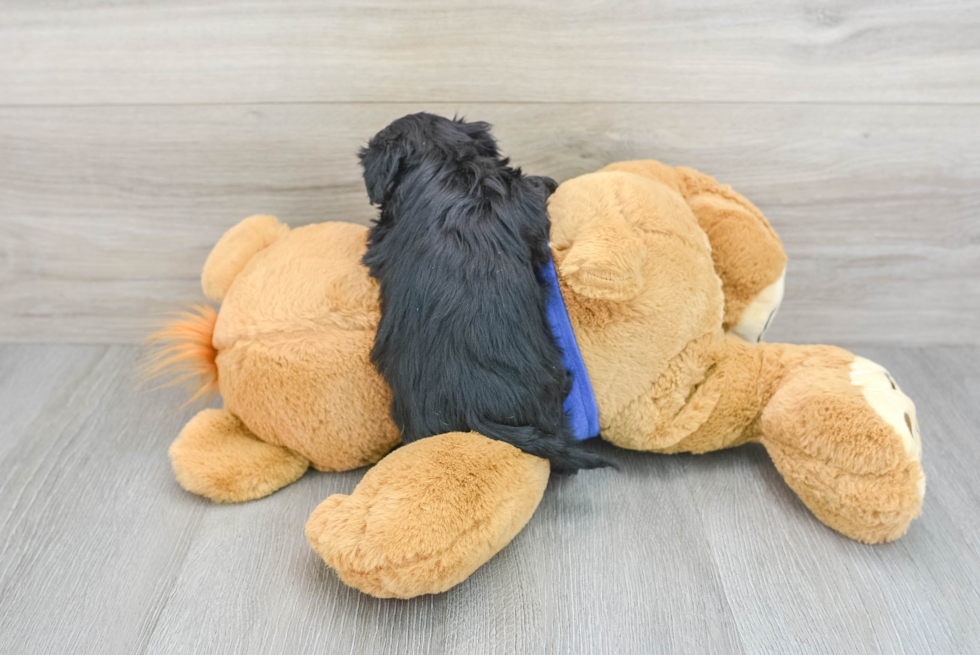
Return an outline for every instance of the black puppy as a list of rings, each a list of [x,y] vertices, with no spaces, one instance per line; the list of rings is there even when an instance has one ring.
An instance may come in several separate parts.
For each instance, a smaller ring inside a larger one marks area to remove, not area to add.
[[[360,153],[369,199],[380,208],[380,216],[370,231],[369,246],[363,261],[380,283],[381,318],[371,358],[394,392],[392,415],[405,443],[444,432],[472,430],[548,460],[556,473],[610,465],[609,461],[582,448],[573,438],[562,405],[572,385],[546,318],[546,292],[535,273],[550,260],[546,201],[557,185],[549,178],[526,176],[499,156],[489,125],[421,113],[402,117],[377,134]]]

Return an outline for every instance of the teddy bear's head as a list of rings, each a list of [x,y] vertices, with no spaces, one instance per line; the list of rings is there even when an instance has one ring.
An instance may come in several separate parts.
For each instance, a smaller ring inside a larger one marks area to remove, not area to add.
[[[687,349],[708,350],[721,336],[724,298],[720,279],[713,270],[710,243],[683,197],[667,185],[635,174],[623,172],[597,172],[564,182],[549,200],[552,249],[567,308],[595,395],[603,427],[638,398],[651,392],[673,359]]]

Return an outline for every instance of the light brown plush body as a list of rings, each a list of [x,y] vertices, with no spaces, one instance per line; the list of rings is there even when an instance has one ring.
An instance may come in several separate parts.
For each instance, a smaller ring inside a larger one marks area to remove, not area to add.
[[[763,443],[787,482],[821,521],[854,539],[874,544],[900,537],[920,511],[924,485],[914,407],[883,368],[835,347],[758,343],[781,298],[785,258],[780,241],[760,212],[739,194],[696,171],[643,161],[622,163],[563,183],[549,201],[552,249],[564,297],[597,400],[603,439],[625,448],[663,453],[711,451],[754,441]],[[225,410],[205,410],[187,425],[170,450],[178,481],[188,490],[225,503],[259,498],[299,478],[309,464],[323,471],[352,469],[379,461],[350,496],[332,495],[315,510],[306,527],[310,544],[347,583],[375,596],[405,597],[440,592],[460,582],[507,544],[531,517],[547,484],[548,462],[474,433],[439,435],[387,453],[400,441],[389,416],[390,391],[368,361],[379,314],[377,288],[359,261],[365,249],[366,228],[331,222],[289,230],[271,217],[251,217],[228,232],[209,257],[202,280],[207,296],[222,303],[213,334],[212,344]]]

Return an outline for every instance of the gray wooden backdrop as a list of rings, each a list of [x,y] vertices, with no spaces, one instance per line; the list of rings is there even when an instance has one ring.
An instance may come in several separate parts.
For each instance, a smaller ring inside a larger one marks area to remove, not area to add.
[[[491,121],[505,151],[528,170],[564,180],[623,158],[648,158],[696,167],[736,187],[760,206],[780,232],[791,258],[786,301],[771,338],[798,341],[866,340],[885,343],[979,343],[980,333],[980,9],[976,0],[963,2],[594,2],[583,0],[496,5],[485,1],[256,0],[251,2],[51,0],[0,1],[0,342],[139,342],[159,313],[202,298],[196,279],[210,246],[232,224],[252,213],[273,213],[293,225],[326,220],[369,221],[371,217],[354,153],[374,132],[404,113],[423,109]]]

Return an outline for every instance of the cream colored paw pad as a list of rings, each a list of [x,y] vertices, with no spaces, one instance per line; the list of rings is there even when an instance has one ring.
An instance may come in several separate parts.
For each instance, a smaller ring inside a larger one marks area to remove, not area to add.
[[[762,290],[744,311],[739,323],[729,331],[747,343],[756,343],[760,342],[775,315],[784,296],[785,280],[785,270],[779,279]]]
[[[850,379],[853,384],[860,387],[865,398],[869,404],[901,437],[906,450],[911,457],[918,461],[921,457],[921,442],[914,403],[901,390],[885,368],[874,362],[862,357],[856,357],[850,368]]]

